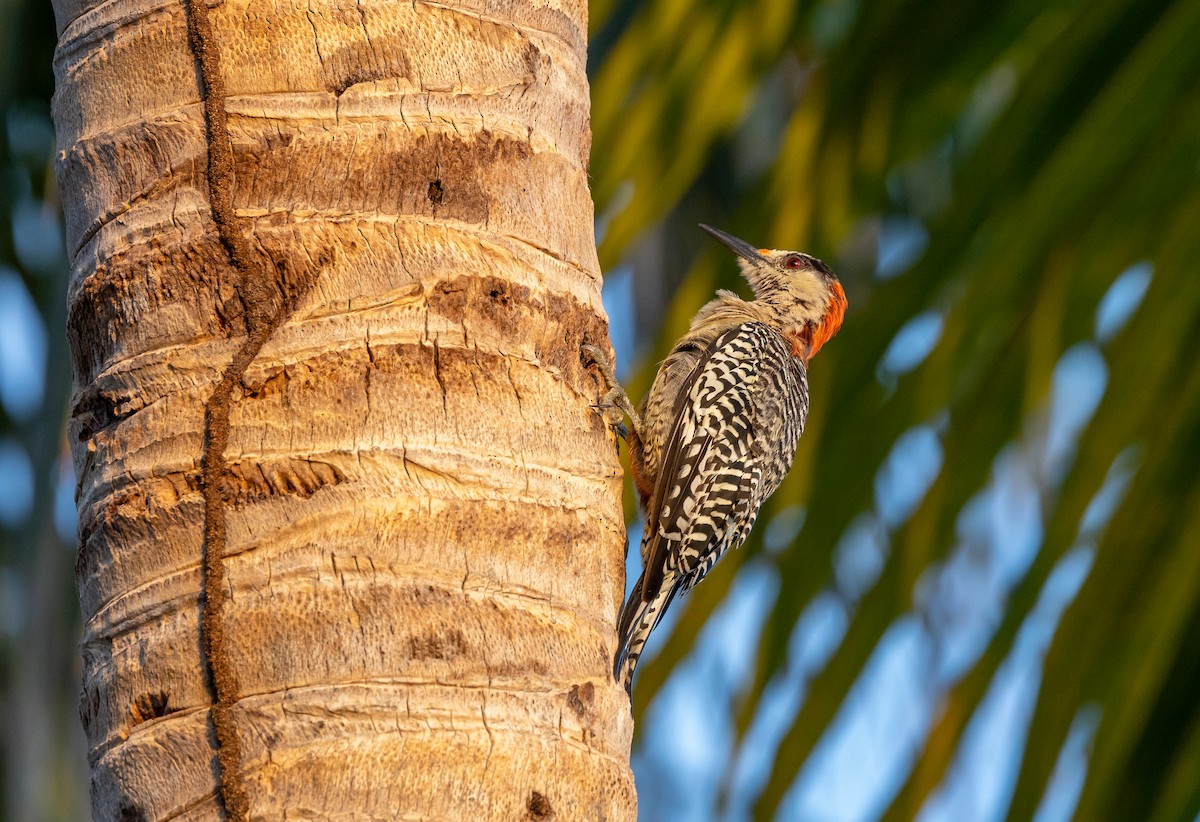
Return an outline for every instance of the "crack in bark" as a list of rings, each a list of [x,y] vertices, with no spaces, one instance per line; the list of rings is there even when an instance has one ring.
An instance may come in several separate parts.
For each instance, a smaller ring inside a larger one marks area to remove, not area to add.
[[[243,304],[247,339],[226,367],[205,408],[201,483],[205,513],[202,582],[201,640],[206,683],[212,699],[211,718],[218,762],[218,798],[228,819],[241,822],[249,817],[249,803],[241,775],[242,755],[234,711],[239,687],[221,614],[231,592],[225,586],[224,558],[226,551],[225,487],[229,471],[224,455],[229,439],[232,395],[241,378],[270,336],[291,312],[295,300],[274,300],[265,272],[255,270],[246,235],[238,223],[233,203],[234,167],[219,50],[214,39],[206,0],[187,0],[188,42],[198,65],[207,132],[209,201],[212,219],[238,279],[237,295]]]

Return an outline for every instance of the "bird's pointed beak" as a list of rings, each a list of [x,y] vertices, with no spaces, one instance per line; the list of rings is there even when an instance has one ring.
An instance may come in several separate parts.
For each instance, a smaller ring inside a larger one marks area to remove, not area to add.
[[[701,228],[729,249],[738,256],[750,262],[769,262],[750,244],[728,233],[704,224],[698,224]]]

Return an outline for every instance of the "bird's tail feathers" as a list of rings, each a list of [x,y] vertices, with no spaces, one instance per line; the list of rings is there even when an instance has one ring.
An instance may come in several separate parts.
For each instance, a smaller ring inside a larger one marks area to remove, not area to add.
[[[643,600],[643,585],[645,578],[644,572],[632,590],[622,610],[618,624],[619,645],[614,660],[614,678],[623,685],[627,693],[631,695],[633,674],[648,638],[658,624],[674,597],[678,587],[675,574],[668,574],[661,584],[657,593],[648,601]]]

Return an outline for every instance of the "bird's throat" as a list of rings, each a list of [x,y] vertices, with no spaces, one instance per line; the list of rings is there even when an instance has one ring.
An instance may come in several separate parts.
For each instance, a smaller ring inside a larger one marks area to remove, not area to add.
[[[831,287],[831,298],[825,314],[820,320],[806,323],[799,331],[787,334],[787,338],[792,344],[792,356],[798,358],[806,365],[822,346],[836,334],[842,325],[847,305],[847,300],[840,283],[834,282]]]

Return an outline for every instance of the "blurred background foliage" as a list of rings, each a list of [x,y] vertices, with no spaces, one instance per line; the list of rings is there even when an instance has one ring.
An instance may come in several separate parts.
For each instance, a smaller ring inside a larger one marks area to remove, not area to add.
[[[1200,2],[1015,0],[988,3],[888,0],[595,0],[592,4],[593,182],[613,337],[633,395],[643,393],[661,356],[716,287],[741,288],[731,258],[694,227],[708,221],[760,245],[806,249],[835,265],[852,300],[845,328],[812,365],[813,412],[791,476],[765,509],[752,539],[675,607],[642,665],[635,693],[635,765],[643,819],[934,820],[1183,820],[1200,819],[1200,270]],[[0,771],[4,820],[85,818],[86,773],[76,712],[78,618],[72,589],[73,483],[60,434],[70,382],[63,339],[65,272],[49,116],[54,22],[44,0],[0,0],[0,548]]]
[[[829,261],[845,282],[852,307],[842,331],[811,365],[813,412],[790,478],[767,506],[750,541],[681,602],[635,686],[635,770],[645,819],[1195,820],[1200,812],[1200,156],[1200,3],[1121,0],[976,3],[892,0],[593,0],[593,181],[613,338],[633,395],[641,396],[670,345],[717,286],[745,290],[729,254],[696,231],[703,220],[760,245],[809,251]]]
[[[67,264],[54,171],[54,134],[48,110],[53,87],[51,64],[55,33],[51,3],[40,0],[0,0],[0,729],[0,819],[15,822],[87,819],[87,770],[78,711],[80,668],[78,657],[79,618],[73,576],[75,531],[74,478],[63,434],[71,378],[64,331]]]

